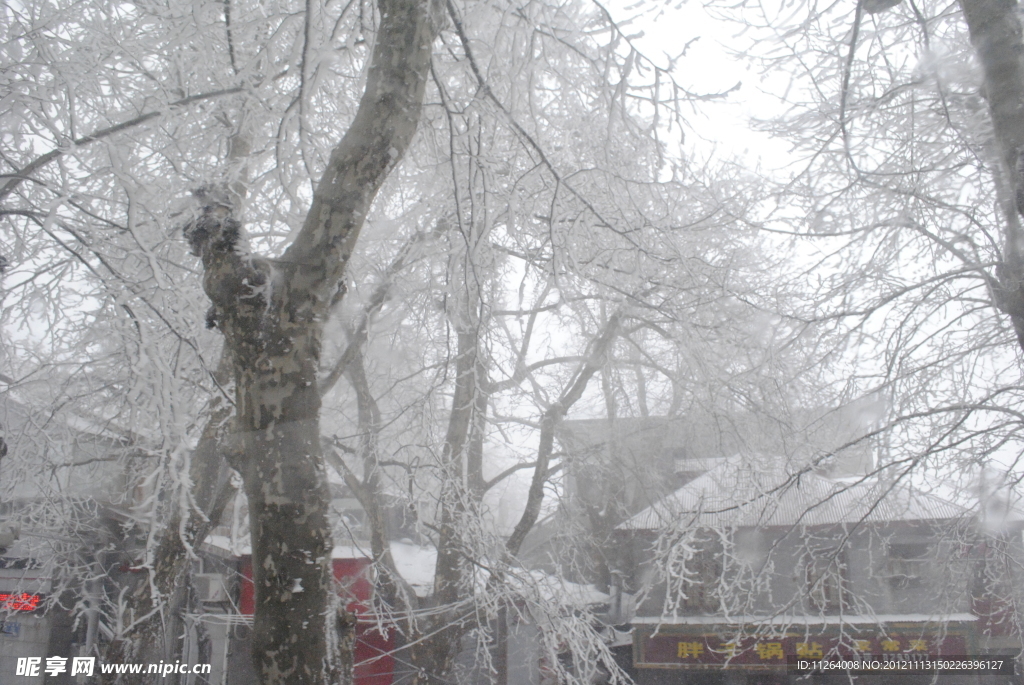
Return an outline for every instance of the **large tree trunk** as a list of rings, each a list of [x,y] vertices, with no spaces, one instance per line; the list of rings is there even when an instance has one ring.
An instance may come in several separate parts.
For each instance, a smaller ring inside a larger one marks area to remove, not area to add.
[[[270,340],[259,340],[259,349],[237,364],[239,422],[244,428],[244,457],[236,467],[242,472],[248,503],[252,541],[253,579],[256,590],[256,615],[252,646],[257,668],[266,683],[327,683],[334,662],[327,650],[327,637],[332,631],[330,605],[332,541],[328,515],[329,497],[319,441],[319,396],[316,385],[319,329],[312,326],[295,327],[279,324],[270,328]]]
[[[1006,228],[1003,259],[998,271],[998,283],[994,285],[996,305],[1010,317],[1020,345],[1024,351],[1024,262],[1022,258],[1021,223],[1024,218],[1024,42],[1016,0],[960,0],[969,30],[970,36],[984,71],[984,88],[992,120],[995,136],[1003,166],[1003,174],[1010,191],[1006,200]]]
[[[323,326],[363,223],[378,189],[409,147],[419,119],[436,28],[430,0],[379,0],[380,24],[360,106],[350,128],[332,153],[299,236],[280,259],[271,261],[249,254],[229,194],[204,193],[205,207],[187,232],[195,252],[203,258],[204,288],[214,305],[214,318],[234,359],[237,420],[244,449],[232,464],[242,475],[249,506],[255,597],[253,660],[264,685],[324,685],[349,677],[350,656],[342,653],[351,640],[336,641],[336,630],[343,621],[332,601],[331,534],[328,512],[329,498],[319,431],[320,396],[317,377]]]

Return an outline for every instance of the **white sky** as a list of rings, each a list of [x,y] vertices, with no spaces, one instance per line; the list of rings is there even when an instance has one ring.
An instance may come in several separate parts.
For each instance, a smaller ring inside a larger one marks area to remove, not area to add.
[[[695,94],[722,93],[738,83],[743,84],[724,99],[700,102],[688,118],[688,123],[697,134],[688,136],[686,145],[695,147],[702,155],[741,159],[751,168],[778,169],[791,160],[788,144],[753,129],[749,123],[751,118],[769,118],[783,113],[780,98],[767,94],[772,91],[784,92],[786,85],[782,76],[764,80],[753,62],[735,53],[751,43],[750,35],[739,35],[741,27],[712,17],[701,3],[693,1],[678,5],[644,3],[647,7],[636,7],[637,3],[626,0],[618,0],[607,7],[618,22],[637,17],[623,29],[644,34],[633,39],[633,43],[651,59],[664,66],[686,48],[686,55],[676,62],[675,80]]]

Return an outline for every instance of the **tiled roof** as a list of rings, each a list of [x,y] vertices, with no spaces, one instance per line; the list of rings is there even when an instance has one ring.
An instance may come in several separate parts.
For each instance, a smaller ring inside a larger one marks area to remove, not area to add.
[[[654,530],[681,523],[708,527],[729,526],[759,527],[923,520],[946,520],[964,517],[968,511],[959,505],[922,491],[905,482],[874,478],[831,480],[810,470],[785,463],[783,458],[755,454],[731,457],[662,500],[638,513],[619,526],[622,530]]]

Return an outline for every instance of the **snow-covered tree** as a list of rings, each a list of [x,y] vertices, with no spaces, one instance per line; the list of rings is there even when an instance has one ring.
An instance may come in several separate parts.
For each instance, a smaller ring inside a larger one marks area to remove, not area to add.
[[[322,395],[344,375],[355,401],[336,398],[331,434],[355,425],[357,441],[336,440],[359,458],[335,461],[369,516],[373,555],[381,570],[381,602],[405,620],[413,663],[427,679],[449,672],[462,635],[488,626],[518,598],[533,593],[514,557],[540,514],[554,473],[553,427],[578,403],[619,344],[637,348],[655,368],[653,384],[678,388],[694,369],[659,361],[724,345],[732,335],[730,309],[745,310],[767,257],[757,255],[743,222],[757,198],[743,174],[685,167],[662,139],[681,135],[688,92],[643,55],[602,8],[534,2],[512,8],[412,0],[346,3],[189,2],[182,5],[40,2],[4,7],[4,202],[5,331],[5,365],[11,391],[28,396],[37,380],[39,407],[75,398],[79,413],[124,432],[124,459],[151,458],[156,466],[138,471],[131,517],[148,541],[140,566],[146,572],[111,615],[112,658],[140,658],[173,639],[190,549],[203,540],[232,491],[225,461],[241,475],[250,518],[257,597],[253,651],[264,683],[321,683],[345,678],[350,621],[331,600],[329,493],[323,454]],[[434,590],[422,601],[408,594],[388,557],[384,505],[398,482],[412,484],[411,502],[438,553]],[[487,492],[518,471],[532,474],[522,515],[504,532],[485,524]],[[510,445],[537,444],[521,462],[488,462],[485,452],[505,425],[525,424],[527,439],[505,439]],[[594,634],[580,645],[601,654]],[[324,358],[336,334],[346,343]],[[568,620],[555,608],[550,622]]]

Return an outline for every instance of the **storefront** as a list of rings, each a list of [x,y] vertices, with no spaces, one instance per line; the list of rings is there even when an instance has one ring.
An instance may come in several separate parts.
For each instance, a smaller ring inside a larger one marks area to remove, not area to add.
[[[819,622],[772,619],[731,624],[712,623],[713,617],[688,617],[673,623],[663,623],[655,619],[638,619],[634,624],[634,663],[638,685],[779,685],[783,683],[849,681],[845,671],[808,675],[797,672],[801,661],[878,656],[892,661],[977,655],[976,617],[970,614],[957,614],[937,619],[916,615],[823,617]],[[905,670],[896,675],[872,674],[872,682],[881,685],[889,683],[931,682],[931,674],[912,676]],[[949,685],[977,683],[977,676],[965,674],[940,675],[939,682]],[[1003,682],[1008,680],[991,681],[996,676],[986,676],[986,682]]]
[[[51,588],[49,579],[43,578],[30,560],[0,558],[0,674],[5,674],[4,678],[15,675],[19,658],[38,658],[45,664],[45,658],[53,655],[48,652],[50,647],[52,616],[43,614],[42,609],[45,603],[45,592]],[[41,685],[43,677],[41,672],[38,676],[18,678],[19,685]]]

